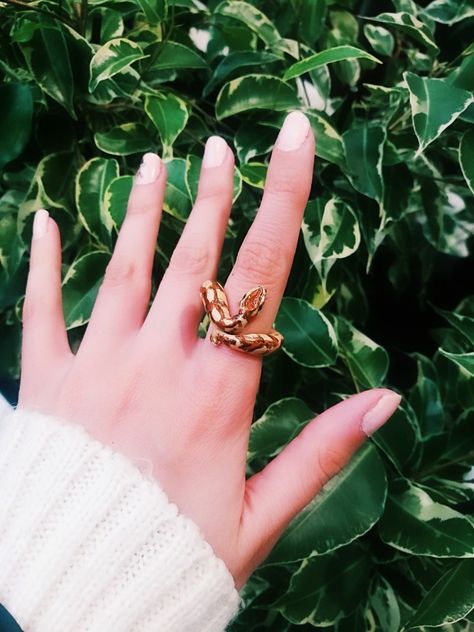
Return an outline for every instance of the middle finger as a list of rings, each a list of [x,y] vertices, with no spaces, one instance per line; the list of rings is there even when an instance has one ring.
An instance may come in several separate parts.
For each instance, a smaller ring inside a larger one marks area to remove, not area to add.
[[[263,308],[247,326],[245,332],[265,333],[271,328],[277,313],[292,265],[302,220],[311,187],[314,161],[314,138],[308,118],[301,111],[293,111],[286,117],[271,156],[262,201],[255,219],[240,248],[236,262],[224,288],[229,301],[231,314],[238,312],[238,304],[243,295],[254,286],[261,285],[267,289],[267,296]],[[238,352],[223,345],[216,347],[209,340],[213,325],[211,325],[203,345],[203,361],[213,366],[217,371],[227,375],[232,371],[234,385],[239,378],[256,389],[261,365],[260,357]]]

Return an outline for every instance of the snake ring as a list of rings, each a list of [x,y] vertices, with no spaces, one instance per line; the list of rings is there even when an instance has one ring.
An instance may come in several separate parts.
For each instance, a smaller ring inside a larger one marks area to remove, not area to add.
[[[221,284],[213,280],[207,280],[201,285],[200,294],[205,309],[211,321],[217,328],[211,335],[211,342],[216,345],[224,344],[236,350],[255,355],[267,355],[279,349],[284,338],[278,331],[272,329],[267,333],[239,333],[256,314],[262,309],[266,296],[266,289],[260,285],[248,291],[242,298],[239,304],[239,310],[236,316],[231,315],[228,301],[224,289]]]

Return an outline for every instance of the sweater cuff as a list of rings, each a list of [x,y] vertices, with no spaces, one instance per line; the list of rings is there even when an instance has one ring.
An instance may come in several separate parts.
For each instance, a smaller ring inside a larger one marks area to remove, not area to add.
[[[81,425],[31,410],[17,408],[5,414],[0,421],[0,601],[17,620],[22,629],[29,632],[157,632],[221,632],[237,613],[241,602],[231,574],[192,520],[180,513],[176,505],[170,502],[156,480],[147,477],[125,457],[95,439]]]

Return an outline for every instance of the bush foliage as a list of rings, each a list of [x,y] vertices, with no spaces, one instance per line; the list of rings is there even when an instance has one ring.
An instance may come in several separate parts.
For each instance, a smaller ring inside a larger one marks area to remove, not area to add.
[[[270,151],[287,111],[300,108],[310,117],[317,141],[314,185],[305,213],[295,261],[276,322],[285,337],[284,351],[266,359],[248,454],[248,473],[259,470],[319,411],[358,390],[387,384],[404,394],[402,406],[293,522],[243,590],[247,604],[231,631],[331,629],[338,632],[379,630],[386,632],[430,626],[467,631],[474,616],[474,540],[474,302],[469,265],[474,221],[474,6],[471,0],[339,0],[210,1],[190,0],[4,0],[0,2],[0,375],[15,382],[19,373],[21,318],[33,212],[44,205],[60,225],[63,247],[64,311],[73,350],[79,344],[126,209],[132,178],[144,151],[158,151],[166,161],[168,181],[154,272],[156,288],[195,200],[204,142],[211,133],[224,136],[235,151],[234,204],[218,276],[224,282],[261,198]]]

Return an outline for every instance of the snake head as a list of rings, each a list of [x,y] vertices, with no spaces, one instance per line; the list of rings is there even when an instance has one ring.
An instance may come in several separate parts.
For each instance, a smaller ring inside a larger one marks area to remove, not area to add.
[[[240,311],[246,314],[247,317],[250,318],[254,316],[262,309],[266,296],[266,289],[261,286],[252,289],[246,293],[243,297],[240,302]]]

